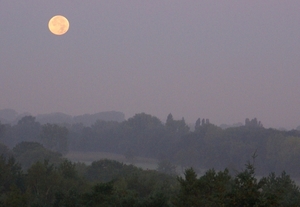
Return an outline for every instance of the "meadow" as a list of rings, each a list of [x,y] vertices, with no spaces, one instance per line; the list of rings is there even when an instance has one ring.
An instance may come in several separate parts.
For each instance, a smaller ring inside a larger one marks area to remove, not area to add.
[[[158,160],[142,157],[135,157],[132,159],[126,159],[124,155],[106,152],[88,152],[70,151],[69,153],[65,155],[66,158],[73,162],[82,162],[88,165],[95,161],[97,161],[103,159],[115,160],[122,163],[127,164],[131,164],[135,166],[139,167],[145,170],[150,169],[148,170],[153,170],[157,169]]]

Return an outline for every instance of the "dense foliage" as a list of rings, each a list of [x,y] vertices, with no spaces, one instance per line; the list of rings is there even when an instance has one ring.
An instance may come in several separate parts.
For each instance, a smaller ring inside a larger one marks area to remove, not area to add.
[[[253,165],[248,163],[245,170],[236,174],[235,176],[231,176],[228,170],[217,172],[214,170],[209,170],[202,176],[198,179],[194,169],[187,169],[185,173],[185,178],[178,178],[180,185],[180,190],[175,199],[174,205],[179,207],[192,206],[202,206],[217,207],[222,206],[226,207],[228,206],[255,207],[278,206],[286,207],[287,206],[300,206],[300,193],[299,188],[284,171],[280,176],[276,177],[273,172],[269,176],[258,179],[255,176],[255,170]]]
[[[84,169],[83,173],[78,173],[76,163],[65,160],[56,165],[46,160],[42,162],[38,161],[30,166],[26,172],[23,172],[21,166],[17,163],[13,157],[8,158],[2,155],[0,159],[0,206],[8,207],[13,206],[19,207],[22,206],[39,206],[43,207],[52,206],[70,206],[74,207],[95,206],[126,206],[130,207],[147,206],[171,206],[171,196],[173,196],[178,188],[178,184],[175,177],[160,173],[152,170],[145,171],[136,167],[109,160],[100,160],[88,166],[80,164]]]
[[[35,120],[35,117],[29,116],[25,116],[14,125],[5,124],[0,124],[0,141],[11,148],[16,147],[21,142],[37,142],[42,144],[46,148],[63,155],[70,151],[98,151],[122,154],[131,161],[138,156],[153,158],[168,162],[180,166],[184,169],[192,167],[196,170],[214,168],[218,170],[228,168],[231,170],[240,170],[255,151],[258,156],[256,159],[256,165],[257,173],[264,176],[270,172],[280,173],[284,170],[292,176],[299,177],[300,170],[298,164],[300,161],[300,131],[297,130],[285,131],[264,128],[261,122],[256,119],[246,119],[243,126],[229,128],[223,129],[213,124],[207,119],[198,119],[193,130],[186,124],[184,119],[178,120],[174,120],[172,114],[169,114],[164,124],[156,117],[143,113],[134,116],[125,121],[121,122],[105,121],[99,120],[90,126],[86,126],[81,123],[60,125],[56,124],[41,124]],[[48,153],[44,150],[45,158],[54,157]],[[27,167],[32,163],[28,163],[22,167]],[[20,156],[15,156],[18,161]],[[24,153],[27,156],[35,156]]]
[[[204,175],[199,177],[192,168],[186,169],[183,177],[165,174],[154,170],[145,170],[129,165],[110,160],[99,160],[88,166],[81,163],[73,163],[67,160],[63,160],[58,164],[53,164],[47,160],[35,162],[24,172],[14,158],[1,155],[0,160],[0,206],[7,207],[108,207],[163,207],[210,206],[238,207],[295,206],[300,206],[300,190],[285,172],[278,176],[271,172],[269,176],[258,179],[255,175],[254,165],[247,163],[246,169],[233,175],[227,169],[218,172],[213,169],[208,170]],[[77,168],[81,168],[80,173]]]

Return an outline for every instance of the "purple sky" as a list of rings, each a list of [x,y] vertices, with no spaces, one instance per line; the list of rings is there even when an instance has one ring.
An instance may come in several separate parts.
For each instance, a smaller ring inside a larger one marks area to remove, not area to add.
[[[127,119],[135,114],[143,112],[156,116],[164,122],[171,111],[175,119],[185,118],[188,123],[194,123],[198,117],[207,118],[214,124],[244,122],[246,117],[261,120],[265,127],[284,127],[291,129],[300,125],[300,0],[228,0],[224,1],[206,0],[158,0],[144,1],[130,0],[122,1],[106,0],[100,1],[64,0],[39,1],[35,0],[2,0],[0,4],[0,109],[11,108],[19,112],[29,112],[35,115],[42,113],[61,112],[73,115],[113,110],[124,112]],[[50,18],[57,14],[61,14],[67,17],[70,23],[70,29],[64,36],[56,36],[50,33],[47,26]]]

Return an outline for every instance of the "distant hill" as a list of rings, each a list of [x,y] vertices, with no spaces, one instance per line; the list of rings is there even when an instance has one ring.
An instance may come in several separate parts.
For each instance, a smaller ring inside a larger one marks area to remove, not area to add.
[[[73,123],[82,123],[87,126],[89,126],[93,124],[98,120],[110,121],[114,121],[121,122],[125,120],[125,116],[124,113],[120,112],[113,111],[110,111],[106,112],[101,112],[94,114],[87,114],[76,116],[73,117]]]
[[[66,123],[70,124],[77,123],[81,123],[85,125],[86,126],[90,126],[96,122],[97,120],[112,121],[120,122],[125,121],[125,117],[124,113],[115,111],[109,111],[105,112],[101,112],[93,114],[86,114],[75,116],[74,117],[70,115],[59,112],[52,113],[46,114],[40,114],[36,116],[36,121],[37,121],[42,124],[51,123],[51,124],[55,123],[60,124]],[[23,113],[19,114],[19,113],[12,109],[3,109],[1,110],[0,111],[0,122],[5,124],[7,123],[15,125],[22,117],[30,115],[30,113]]]
[[[40,114],[36,116],[36,121],[37,121],[42,124],[50,123],[51,124],[55,123],[59,124],[66,123],[72,123],[73,121],[73,119],[71,115],[69,115],[59,112],[54,112],[56,113],[44,114]]]
[[[125,115],[121,112],[111,111],[107,111],[109,112],[101,112],[93,114],[87,114],[71,117],[73,116],[62,113],[58,112],[54,113],[37,115],[36,117],[36,121],[40,122],[41,124],[52,123],[59,123],[57,124],[67,123],[71,124],[76,123],[81,123],[86,126],[90,126],[96,122],[98,120],[110,121],[114,121],[121,122],[125,120]]]

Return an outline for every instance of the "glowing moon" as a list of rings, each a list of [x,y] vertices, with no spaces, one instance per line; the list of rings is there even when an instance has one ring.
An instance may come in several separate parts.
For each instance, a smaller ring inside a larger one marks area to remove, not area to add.
[[[69,27],[69,22],[67,18],[61,15],[56,15],[49,20],[48,27],[51,32],[56,35],[62,35],[66,33],[68,31]]]

